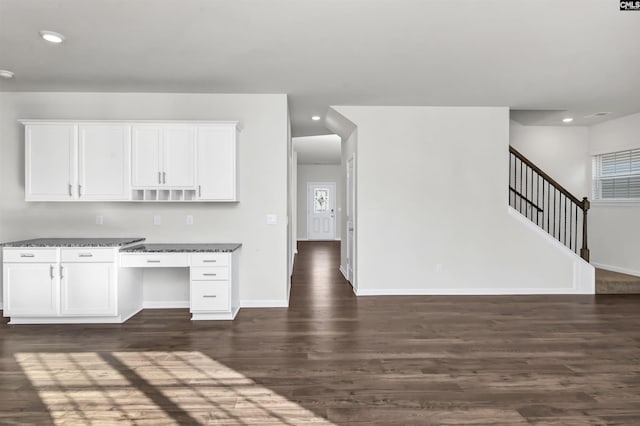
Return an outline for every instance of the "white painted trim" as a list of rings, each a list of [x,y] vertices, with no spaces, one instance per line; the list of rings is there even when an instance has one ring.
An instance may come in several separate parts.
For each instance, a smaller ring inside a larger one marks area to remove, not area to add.
[[[143,309],[181,309],[190,307],[190,303],[187,299],[187,301],[143,301]]]
[[[402,295],[431,296],[493,295],[539,295],[562,294],[593,294],[593,291],[585,289],[566,288],[562,289],[554,288],[486,288],[482,289],[474,288],[441,289],[437,288],[431,289],[364,289],[360,288],[354,292],[359,296],[398,296]]]
[[[306,238],[298,238],[297,241],[310,241]]]
[[[597,268],[611,271],[626,274],[640,277],[640,271],[630,269],[611,265],[603,264],[595,262],[591,262],[592,265]]]
[[[256,299],[258,300],[240,300],[240,307],[243,308],[287,308],[289,304],[286,299],[278,300],[262,300]]]

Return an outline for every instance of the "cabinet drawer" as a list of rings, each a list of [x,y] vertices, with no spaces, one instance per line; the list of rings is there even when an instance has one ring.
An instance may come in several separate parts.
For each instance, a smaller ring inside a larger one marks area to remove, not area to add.
[[[220,281],[216,282],[208,281],[191,281],[191,311],[230,311],[229,285],[229,281]]]
[[[191,267],[191,280],[198,281],[210,281],[229,280],[229,271],[228,267]]]
[[[229,265],[229,260],[230,254],[226,253],[204,253],[200,254],[191,254],[191,266],[225,266]]]
[[[189,267],[189,261],[188,254],[182,253],[155,253],[135,254],[123,253],[121,256],[121,267]]]
[[[8,262],[15,263],[52,263],[57,262],[57,249],[53,248],[46,249],[40,248],[41,249],[21,248],[5,248],[3,251],[3,262],[8,263]]]
[[[69,249],[63,248],[61,251],[61,262],[114,262],[116,259],[115,253],[113,249],[97,248],[91,248],[83,249],[79,248]]]

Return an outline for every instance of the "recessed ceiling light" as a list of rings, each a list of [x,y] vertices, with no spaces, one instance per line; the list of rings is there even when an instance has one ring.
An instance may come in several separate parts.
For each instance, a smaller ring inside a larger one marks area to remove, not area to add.
[[[322,118],[320,116],[314,115],[316,116],[312,116],[312,120],[314,121],[318,121]]]
[[[573,121],[573,118],[568,117],[561,120],[565,123],[569,123]]]
[[[13,78],[14,77],[14,73],[8,70],[0,70],[0,77],[7,79]]]
[[[61,34],[56,32],[45,30],[41,31],[40,30],[40,34],[43,39],[51,43],[53,43],[57,44],[62,43],[65,39],[65,37]]]

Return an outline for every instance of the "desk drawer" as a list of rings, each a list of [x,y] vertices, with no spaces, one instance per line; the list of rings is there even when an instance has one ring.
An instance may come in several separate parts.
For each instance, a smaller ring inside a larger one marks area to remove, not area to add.
[[[229,259],[231,255],[228,253],[202,253],[198,254],[191,254],[191,266],[229,266]]]
[[[184,253],[121,253],[121,267],[189,267],[189,258],[188,254]]]
[[[84,249],[80,248],[66,249],[68,248],[61,248],[61,262],[115,262],[116,257],[114,249],[104,248],[88,248]]]
[[[198,281],[210,281],[229,280],[229,267],[191,267],[191,280]]]
[[[53,263],[57,262],[57,248],[5,248],[3,251],[3,262],[8,263]]]
[[[230,304],[229,281],[224,281],[212,282],[210,281],[191,281],[191,311],[230,311]]]

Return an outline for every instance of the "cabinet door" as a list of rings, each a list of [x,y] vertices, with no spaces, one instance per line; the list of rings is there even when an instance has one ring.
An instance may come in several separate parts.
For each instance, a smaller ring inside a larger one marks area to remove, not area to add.
[[[198,128],[197,138],[198,158],[197,166],[198,174],[198,199],[207,200],[234,201],[236,197],[236,133],[235,126],[214,126],[210,127],[202,126]]]
[[[79,181],[78,192],[80,200],[117,200],[129,198],[129,167],[130,127],[125,125],[103,124],[88,124],[79,126]]]
[[[165,128],[164,137],[164,153],[163,184],[172,187],[195,187],[195,129],[191,126],[169,126]]]
[[[70,316],[79,315],[85,316],[89,315],[98,316],[117,314],[115,278],[115,269],[113,263],[61,263],[61,314]]]
[[[54,264],[44,263],[4,263],[3,274],[5,305],[4,316],[54,316],[58,315],[59,300],[58,279]]]
[[[75,189],[76,181],[76,168],[75,147],[77,138],[76,125],[62,124],[47,124],[27,125],[25,139],[26,146],[25,153],[25,197],[27,201],[33,200],[48,201],[70,200],[78,196]]]
[[[142,125],[132,127],[132,185],[135,187],[157,187],[161,185],[161,161],[162,139],[162,126]]]

